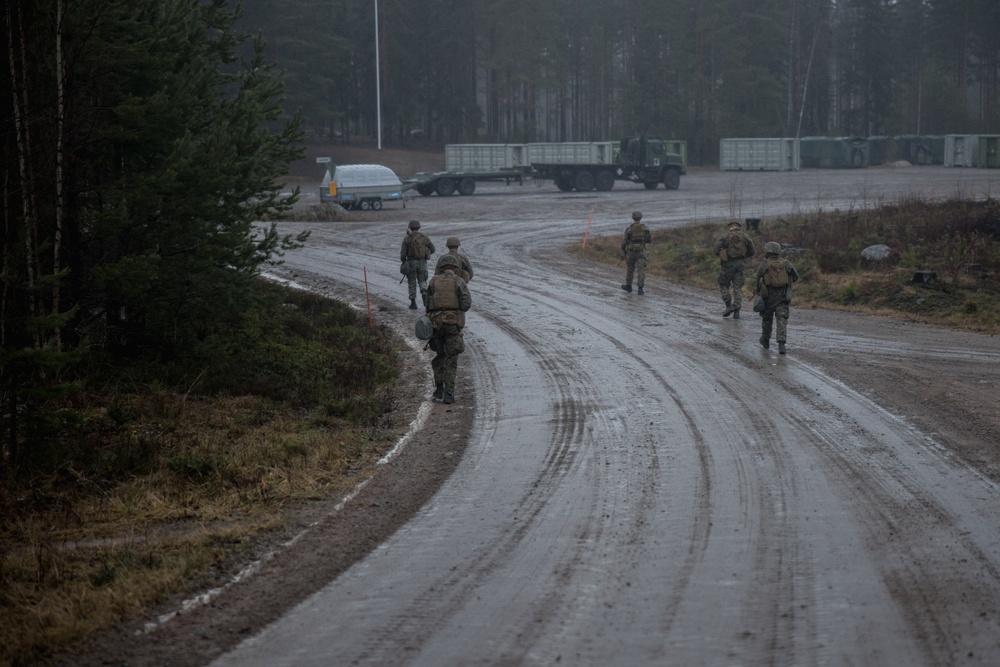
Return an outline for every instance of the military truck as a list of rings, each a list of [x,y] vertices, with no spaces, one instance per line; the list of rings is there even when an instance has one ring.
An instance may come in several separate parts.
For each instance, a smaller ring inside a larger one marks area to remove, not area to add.
[[[527,179],[543,180],[550,179],[563,191],[611,190],[616,180],[626,180],[642,184],[648,189],[655,189],[662,182],[667,189],[678,189],[681,175],[686,174],[686,142],[677,140],[664,140],[641,136],[626,137],[619,142],[562,142],[515,144],[451,144],[446,147],[446,169],[441,172],[419,172],[403,180],[404,189],[414,188],[422,195],[448,196],[456,192],[463,195],[473,195],[478,181],[499,181],[523,183]]]
[[[584,192],[592,190],[607,191],[614,187],[615,181],[624,180],[643,184],[646,189],[656,189],[661,182],[666,189],[678,189],[681,175],[686,173],[685,142],[671,141],[639,135],[625,138],[618,142],[590,142],[543,144],[529,144],[529,158],[535,178],[551,179],[560,190]]]

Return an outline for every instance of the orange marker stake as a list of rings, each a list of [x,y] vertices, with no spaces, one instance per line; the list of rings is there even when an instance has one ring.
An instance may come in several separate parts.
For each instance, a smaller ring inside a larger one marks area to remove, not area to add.
[[[582,248],[585,249],[586,245],[587,238],[593,215],[594,209],[592,208],[590,212],[590,216],[589,216],[587,225],[583,239]]]
[[[374,330],[373,329],[373,320],[370,301],[367,277],[366,267],[363,267],[364,278],[366,299],[366,305],[368,314],[369,326],[370,331]]]

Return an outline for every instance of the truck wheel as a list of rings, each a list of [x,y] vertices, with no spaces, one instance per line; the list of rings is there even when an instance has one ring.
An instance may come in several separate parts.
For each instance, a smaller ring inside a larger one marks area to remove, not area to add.
[[[671,190],[679,189],[680,179],[680,175],[678,171],[674,169],[669,169],[664,172],[663,181],[665,188]]]
[[[437,182],[436,190],[439,196],[449,196],[453,194],[456,188],[455,183],[452,179],[444,178]]]
[[[460,195],[468,196],[474,194],[476,187],[475,179],[466,177],[460,180],[458,186],[458,191]]]
[[[367,210],[370,208],[371,204],[370,200],[366,199],[362,199],[359,203],[360,209],[363,210]]]
[[[431,185],[427,184],[420,184],[415,187],[418,193],[423,196],[428,196],[433,195],[434,189]]]
[[[576,190],[580,192],[586,192],[592,190],[594,187],[594,177],[592,173],[586,170],[577,172],[574,183]]]
[[[656,181],[647,181],[643,183],[644,187],[648,190],[653,190],[657,188],[658,186],[658,182]]]
[[[567,192],[571,191],[574,187],[570,177],[556,176],[554,180],[555,185],[560,191]]]
[[[382,201],[379,199],[374,199],[372,200],[371,201],[371,209],[376,211],[382,209]]]
[[[595,180],[595,186],[598,191],[610,191],[614,186],[614,175],[609,171],[603,170],[597,173]]]

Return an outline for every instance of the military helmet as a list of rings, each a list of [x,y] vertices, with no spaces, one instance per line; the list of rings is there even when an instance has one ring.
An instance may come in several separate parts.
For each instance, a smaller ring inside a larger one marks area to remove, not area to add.
[[[459,263],[457,259],[454,255],[450,254],[444,254],[439,261],[439,268],[443,269],[450,267],[459,268]]]
[[[637,221],[641,219],[643,214],[639,211],[633,211],[632,215],[632,219]]]
[[[740,229],[742,226],[739,221],[735,220],[731,220],[728,224],[728,228],[731,229]]]
[[[446,242],[446,246],[449,248],[458,248],[460,245],[460,240],[456,237],[449,237]]]
[[[772,241],[768,241],[764,247],[765,253],[770,254],[780,254],[781,250],[781,247],[779,243]]]
[[[411,220],[409,223],[409,229],[412,230],[416,230],[420,228],[420,222],[417,220]]]

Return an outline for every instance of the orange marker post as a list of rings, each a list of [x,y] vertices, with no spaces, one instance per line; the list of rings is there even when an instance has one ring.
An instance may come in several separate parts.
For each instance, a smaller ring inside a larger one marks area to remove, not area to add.
[[[367,277],[367,272],[366,267],[363,267],[364,281],[365,285],[366,305],[368,314],[369,328],[371,332],[373,329],[373,320],[371,307],[369,293]]]
[[[592,208],[590,212],[590,216],[589,216],[587,225],[583,239],[582,248],[585,249],[586,245],[587,238],[593,215],[594,209]]]

